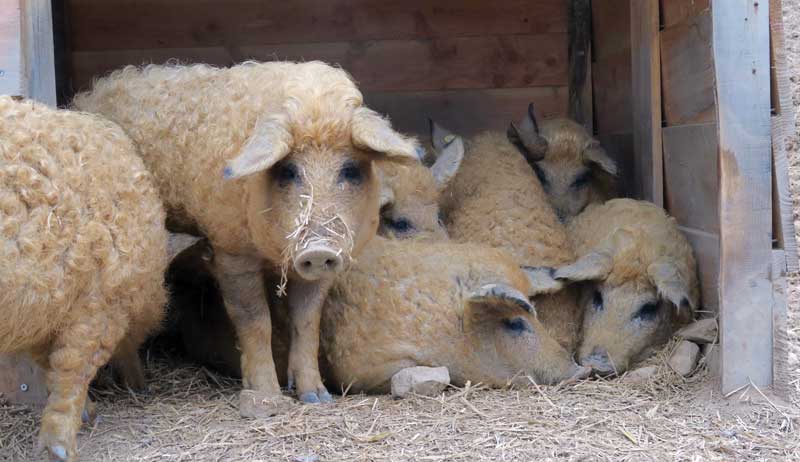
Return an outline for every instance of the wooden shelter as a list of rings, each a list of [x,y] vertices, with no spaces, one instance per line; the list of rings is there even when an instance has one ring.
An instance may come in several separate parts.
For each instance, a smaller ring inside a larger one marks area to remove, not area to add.
[[[0,93],[24,95],[52,104],[68,104],[73,92],[89,88],[93,79],[123,65],[174,60],[226,65],[245,60],[321,60],[339,64],[356,78],[370,106],[389,115],[399,129],[424,134],[428,116],[467,136],[483,129],[504,129],[533,100],[541,117],[572,116],[592,130],[622,167],[623,193],[663,205],[678,221],[695,249],[702,281],[703,306],[720,318],[719,376],[723,393],[750,384],[780,388],[786,363],[786,321],[785,272],[799,270],[784,140],[793,127],[785,57],[781,0],[402,0],[301,0],[286,2],[255,0],[22,0],[0,0]],[[0,391],[16,399],[40,400],[43,392],[35,367],[9,358],[0,361]]]

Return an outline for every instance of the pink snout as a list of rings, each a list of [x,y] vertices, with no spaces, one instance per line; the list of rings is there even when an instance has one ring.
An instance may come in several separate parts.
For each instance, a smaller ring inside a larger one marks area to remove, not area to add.
[[[307,248],[302,250],[296,254],[293,265],[296,272],[299,276],[306,280],[312,281],[335,276],[343,269],[344,264],[340,253],[326,246],[318,245],[312,245]]]

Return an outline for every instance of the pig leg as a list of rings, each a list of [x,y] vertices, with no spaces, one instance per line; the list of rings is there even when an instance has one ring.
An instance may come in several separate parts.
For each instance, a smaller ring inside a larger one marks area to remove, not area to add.
[[[128,334],[120,343],[111,360],[112,370],[117,381],[123,385],[134,390],[143,391],[146,386],[143,367],[138,352],[138,342],[134,341]]]
[[[292,280],[289,285],[288,291],[291,327],[291,337],[288,368],[288,379],[290,386],[295,383],[298,397],[302,401],[308,403],[333,402],[332,398],[323,384],[320,376],[318,355],[319,349],[320,323],[322,307],[332,284],[331,280],[316,281]]]
[[[43,413],[39,441],[39,450],[47,450],[51,459],[61,461],[74,460],[76,456],[76,436],[79,429],[84,411],[89,412],[91,406],[86,404],[88,388],[98,369],[108,361],[116,345],[123,336],[127,325],[127,318],[119,312],[109,310],[99,302],[95,300],[90,302],[90,310],[73,324],[67,327],[54,341],[49,357],[49,369],[47,373],[48,401]]]
[[[271,342],[271,319],[262,277],[262,261],[254,257],[234,256],[215,250],[214,263],[214,272],[219,284],[226,310],[234,326],[241,351],[241,368],[244,388],[251,389],[271,395],[280,395],[281,393],[274,363]]]

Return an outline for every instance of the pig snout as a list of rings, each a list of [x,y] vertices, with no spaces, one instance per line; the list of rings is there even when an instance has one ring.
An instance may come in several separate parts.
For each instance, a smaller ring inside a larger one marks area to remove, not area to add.
[[[343,269],[344,264],[341,253],[327,246],[319,245],[312,245],[307,248],[302,250],[295,255],[293,265],[295,270],[299,276],[306,280],[312,281],[335,276]]]
[[[610,358],[606,349],[602,347],[595,346],[589,355],[581,358],[580,363],[584,366],[589,367],[597,374],[602,376],[609,375],[616,372],[616,370]]]

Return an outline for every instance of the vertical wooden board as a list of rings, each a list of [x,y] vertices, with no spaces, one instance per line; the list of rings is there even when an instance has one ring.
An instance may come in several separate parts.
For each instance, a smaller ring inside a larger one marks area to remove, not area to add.
[[[665,29],[686,20],[697,16],[701,13],[710,9],[710,0],[661,0],[662,25]]]
[[[770,277],[772,266],[771,223],[770,83],[769,68],[769,3],[756,0],[715,1],[712,9],[713,25],[713,47],[718,100],[720,199],[720,304],[721,378],[723,394],[751,382],[758,386],[769,386],[772,381],[773,318],[772,313],[773,286]]]
[[[770,0],[770,11],[771,53],[772,67],[771,71],[772,83],[771,87],[773,111],[775,114],[772,118],[773,180],[774,185],[773,204],[775,221],[774,228],[779,247],[785,250],[787,271],[792,272],[800,271],[800,266],[793,215],[793,206],[788,171],[789,167],[786,150],[786,138],[794,131],[793,108],[786,58],[785,37],[782,13],[782,0]]]
[[[716,115],[715,107],[714,76],[711,43],[712,35],[710,10],[706,10],[699,15],[664,29],[661,33],[661,52],[663,101],[665,122],[668,126],[700,123],[713,121]]]
[[[772,276],[773,290],[773,388],[781,397],[788,398],[791,392],[790,382],[791,378],[789,356],[790,340],[788,330],[786,263],[786,256],[784,250],[772,250],[773,260]]]
[[[633,176],[632,173],[634,167],[633,138],[632,134],[627,133],[621,134],[602,134],[598,135],[598,139],[608,154],[616,163],[618,167],[618,178],[617,190],[619,197],[631,197],[634,193],[634,185],[632,181]]]
[[[682,225],[715,234],[719,234],[719,184],[717,160],[718,149],[716,124],[710,124],[669,127],[663,129],[665,209]]]
[[[681,226],[678,226],[687,238],[693,250],[697,265],[698,274],[700,282],[702,305],[703,309],[712,313],[717,313],[719,308],[719,298],[718,283],[720,258],[719,235]]]
[[[660,50],[659,31],[659,7],[658,0],[631,0],[631,54],[633,114],[633,126],[635,161],[634,175],[637,181],[637,197],[650,201],[663,206],[663,173],[661,115]]]
[[[569,64],[568,76],[569,80],[569,117],[586,127],[589,133],[593,133],[593,117],[591,67],[591,0],[570,0],[569,7],[569,50],[568,54]]]
[[[616,55],[624,50],[629,51],[631,46],[630,4],[628,0],[598,0],[592,1],[592,26],[593,54],[596,60],[601,60]]]
[[[23,95],[22,62],[21,21],[20,0],[0,0],[0,95]]]
[[[1,354],[0,359],[0,394],[12,402],[43,406],[47,398],[47,392],[45,384],[45,376],[43,371],[28,355],[18,354]]]
[[[630,51],[626,49],[614,56],[595,61],[592,66],[593,93],[596,128],[598,134],[612,134],[631,133],[633,120],[632,113],[631,72]]]
[[[56,106],[54,59],[51,4],[51,0],[24,0],[22,4],[23,67],[24,71],[23,77],[25,96],[52,106]]]
[[[536,87],[530,88],[473,90],[417,92],[365,92],[365,101],[368,106],[379,112],[389,116],[394,127],[402,131],[427,136],[429,131],[428,118],[433,119],[457,133],[467,137],[484,130],[496,130],[505,131],[511,121],[518,120],[524,116],[528,104],[533,102],[536,108],[537,115],[543,119],[567,116],[567,87]]]

